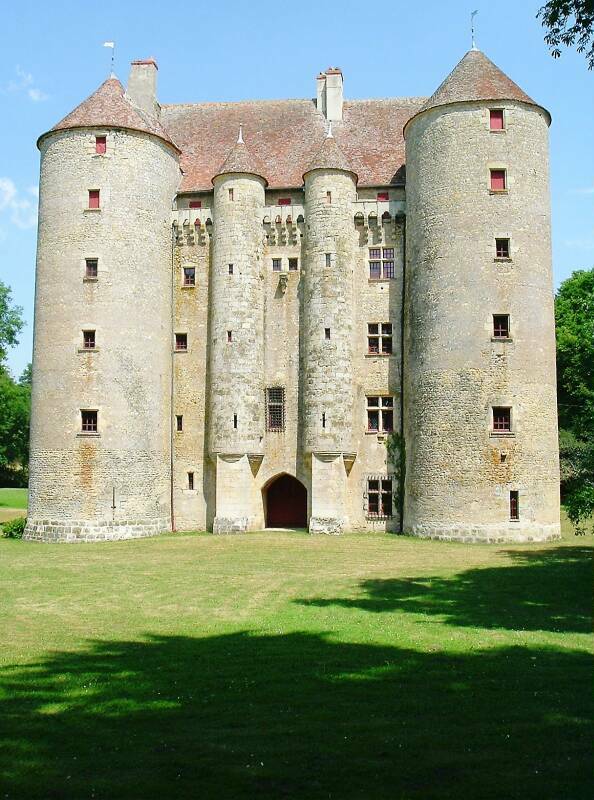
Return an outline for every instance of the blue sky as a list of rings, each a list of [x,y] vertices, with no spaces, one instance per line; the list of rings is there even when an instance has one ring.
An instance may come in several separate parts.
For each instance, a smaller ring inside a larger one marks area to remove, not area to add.
[[[575,269],[594,267],[594,72],[588,72],[584,57],[566,50],[561,59],[553,61],[543,40],[543,29],[535,17],[541,2],[506,0],[393,2],[370,5],[358,0],[301,0],[297,3],[223,0],[213,3],[168,4],[154,0],[104,0],[100,3],[60,0],[50,3],[34,0],[23,6],[7,3],[2,12],[3,34],[0,55],[0,105],[3,123],[0,138],[0,279],[11,286],[15,301],[24,307],[27,326],[8,361],[14,374],[19,374],[31,358],[36,222],[36,193],[39,165],[35,139],[84,99],[108,76],[110,51],[101,45],[106,40],[116,41],[116,74],[126,82],[130,60],[154,55],[159,63],[159,97],[164,103],[314,96],[314,76],[327,66],[341,66],[345,77],[345,96],[352,98],[430,95],[470,46],[469,14],[477,8],[477,45],[532,97],[552,112],[551,161],[555,283],[559,283]]]

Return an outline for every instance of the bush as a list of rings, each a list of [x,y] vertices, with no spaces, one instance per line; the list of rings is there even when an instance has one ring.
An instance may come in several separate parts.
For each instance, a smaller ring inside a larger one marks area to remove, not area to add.
[[[10,520],[2,524],[1,528],[4,537],[18,539],[22,539],[26,523],[26,518],[22,517]]]

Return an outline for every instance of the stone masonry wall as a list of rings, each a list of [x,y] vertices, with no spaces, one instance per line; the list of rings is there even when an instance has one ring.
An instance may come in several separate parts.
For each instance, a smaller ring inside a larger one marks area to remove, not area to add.
[[[405,431],[407,451],[405,530],[415,535],[474,540],[542,540],[559,536],[559,492],[553,304],[551,268],[547,119],[541,110],[515,102],[491,104],[505,109],[505,132],[490,132],[488,101],[435,109],[414,119],[407,128],[407,293],[405,359]],[[497,436],[492,432],[491,407],[511,406],[512,435]],[[493,314],[510,314],[510,341],[493,341]],[[497,194],[490,191],[489,168],[507,169],[507,192]],[[498,261],[495,252],[495,237],[511,239],[511,261]],[[509,490],[519,490],[520,521],[510,521]]]

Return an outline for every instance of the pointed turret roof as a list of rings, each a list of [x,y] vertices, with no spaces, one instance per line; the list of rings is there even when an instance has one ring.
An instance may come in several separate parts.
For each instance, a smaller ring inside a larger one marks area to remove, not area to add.
[[[178,149],[158,120],[149,116],[134,106],[126,96],[124,88],[118,78],[111,75],[97,90],[46,133],[39,137],[38,143],[45,136],[52,132],[75,128],[114,127],[140,131],[155,135]]]
[[[268,184],[263,167],[258,160],[252,154],[243,140],[241,125],[238,139],[229,152],[227,156],[213,177],[213,182],[215,177],[227,174],[236,173],[241,173],[254,175],[263,179]]]
[[[484,100],[493,101],[514,100],[542,108],[513,81],[503,72],[480,50],[473,48],[465,55],[434,93],[418,110],[417,115],[433,108],[451,104]],[[404,128],[412,121],[409,119]]]
[[[348,172],[355,176],[355,181],[359,178],[352,168],[347,158],[335,139],[330,130],[305,171],[303,176],[316,169],[333,169]]]

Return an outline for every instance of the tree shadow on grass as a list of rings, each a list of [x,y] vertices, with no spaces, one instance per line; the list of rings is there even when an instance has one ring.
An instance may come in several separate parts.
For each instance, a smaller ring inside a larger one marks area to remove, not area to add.
[[[324,606],[336,605],[374,612],[403,612],[440,616],[448,624],[455,626],[585,633],[592,632],[592,549],[587,547],[560,547],[537,551],[503,551],[515,564],[471,569],[449,577],[425,576],[402,579],[365,580],[359,584],[364,595],[353,598],[316,598],[296,601],[305,605]]]
[[[340,800],[528,799],[590,797],[589,686],[592,659],[580,651],[517,647],[464,654],[425,653],[392,647],[334,642],[327,636],[302,633],[268,636],[245,632],[206,638],[151,636],[144,641],[90,642],[84,651],[55,653],[35,665],[6,668],[0,674],[0,713],[5,729],[1,738],[2,798],[36,800],[223,798],[336,798]]]

